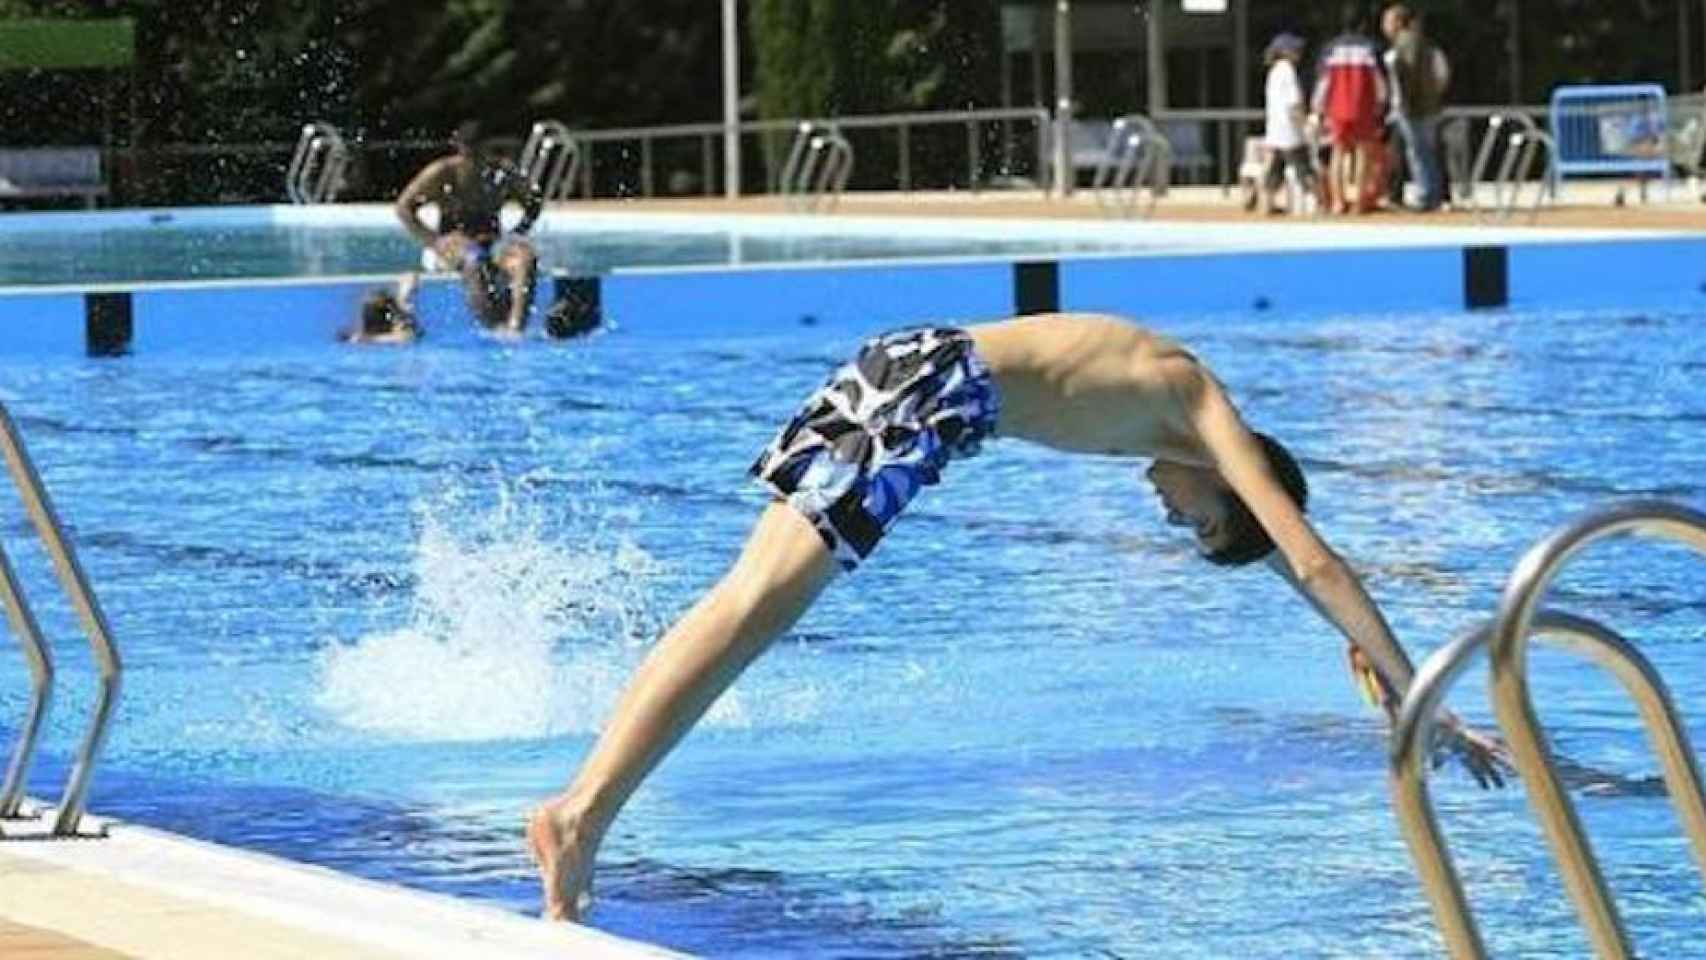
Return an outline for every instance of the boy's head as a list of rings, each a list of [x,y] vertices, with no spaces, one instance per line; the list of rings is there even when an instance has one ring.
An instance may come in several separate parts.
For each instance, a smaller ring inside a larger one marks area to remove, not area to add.
[[[467,119],[458,124],[450,134],[450,145],[456,153],[469,157],[475,157],[479,155],[481,148],[481,126],[477,120]]]
[[[383,290],[378,290],[369,294],[363,301],[360,312],[360,332],[365,337],[374,337],[390,334],[401,325],[402,315],[401,305],[393,293]]]
[[[1193,527],[1201,553],[1208,561],[1225,566],[1245,565],[1264,558],[1274,549],[1274,542],[1240,497],[1227,486],[1216,470],[1157,459],[1147,473],[1162,499],[1169,524]],[[1267,456],[1270,471],[1302,511],[1307,504],[1307,483],[1298,463],[1280,443],[1264,433],[1253,434]]]
[[[1302,37],[1290,32],[1282,32],[1274,37],[1264,50],[1264,60],[1270,64],[1280,59],[1286,59],[1297,60],[1300,56],[1305,44]]]
[[[1409,29],[1414,25],[1416,17],[1410,7],[1402,3],[1390,4],[1383,12],[1381,19],[1381,29],[1383,34],[1389,40],[1395,40],[1405,30]]]
[[[1362,3],[1354,2],[1345,2],[1340,9],[1340,30],[1347,33],[1366,33],[1368,25],[1368,12]]]
[[[340,334],[343,339],[355,342],[403,342],[413,340],[418,334],[412,316],[398,296],[387,290],[375,290],[362,300],[356,325]]]

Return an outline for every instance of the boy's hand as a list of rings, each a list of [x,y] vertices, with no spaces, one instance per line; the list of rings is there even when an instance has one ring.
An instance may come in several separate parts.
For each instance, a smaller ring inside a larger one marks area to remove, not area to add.
[[[1499,738],[1480,733],[1467,727],[1451,712],[1442,710],[1439,720],[1440,741],[1434,757],[1434,768],[1443,763],[1445,751],[1453,752],[1482,788],[1504,787],[1507,779],[1517,772],[1510,758],[1508,748]]]
[[[1455,754],[1482,788],[1503,787],[1507,779],[1516,772],[1505,744],[1500,739],[1470,729],[1448,710],[1442,710],[1439,717],[1432,766],[1437,769],[1444,761],[1447,752]],[[1391,723],[1396,723],[1402,701],[1387,686],[1358,647],[1351,643],[1346,652],[1352,674],[1359,688],[1370,704],[1383,710]]]

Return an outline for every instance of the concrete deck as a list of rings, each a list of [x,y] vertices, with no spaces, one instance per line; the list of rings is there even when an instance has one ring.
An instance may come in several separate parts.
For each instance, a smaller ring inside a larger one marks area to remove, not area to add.
[[[679,956],[661,949],[625,941],[582,926],[547,922],[467,902],[351,877],[333,871],[186,839],[138,826],[113,822],[104,838],[52,840],[41,837],[41,821],[7,822],[0,851],[0,956],[36,960],[109,960],[122,957],[186,960],[396,960],[406,958],[634,960]]]
[[[1531,224],[1525,212],[1501,221],[1481,221],[1471,209],[1449,209],[1427,214],[1386,210],[1360,215],[1319,217],[1263,216],[1243,211],[1238,193],[1215,186],[1176,186],[1156,205],[1151,219],[1164,222],[1298,224],[1341,224],[1372,227],[1384,225],[1462,227],[1476,226],[1656,230],[1706,230],[1706,203],[1701,202],[1697,189],[1679,181],[1668,200],[1659,199],[1660,187],[1648,187],[1652,202],[1640,203],[1635,185],[1623,181],[1567,182],[1558,203],[1543,206]],[[845,194],[831,214],[913,217],[966,217],[1113,220],[1097,203],[1091,191],[1080,189],[1069,199],[1056,199],[1035,191],[861,192]],[[565,209],[698,213],[785,213],[788,209],[780,197],[751,196],[734,199],[707,197],[573,201],[560,205]],[[1626,202],[1615,203],[1620,190]]]

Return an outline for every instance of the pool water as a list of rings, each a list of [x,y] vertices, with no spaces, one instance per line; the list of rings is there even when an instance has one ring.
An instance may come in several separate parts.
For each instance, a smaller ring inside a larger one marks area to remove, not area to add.
[[[418,267],[420,247],[393,222],[380,226],[188,226],[130,227],[85,231],[27,231],[10,235],[0,247],[0,287],[392,273]],[[633,230],[579,225],[570,221],[566,226],[547,226],[533,236],[543,267],[579,274],[603,273],[618,267],[759,264],[836,260],[905,259],[1132,250],[1154,245],[1154,241],[986,236],[979,238],[890,233],[866,236],[792,229],[785,232]]]
[[[93,811],[522,911],[537,911],[538,887],[519,838],[522,813],[569,777],[650,640],[725,568],[763,500],[742,472],[781,421],[855,342],[803,330],[780,337],[649,342],[614,332],[571,343],[433,339],[411,349],[311,348],[260,356],[0,360],[0,396],[19,421],[125,651],[125,694],[90,804]],[[1437,957],[1442,948],[1388,802],[1382,727],[1347,681],[1340,641],[1271,575],[1209,567],[1163,523],[1132,462],[1065,457],[1006,441],[961,464],[918,502],[867,566],[841,582],[734,687],[634,799],[601,852],[594,926],[714,957]],[[1254,423],[1291,443],[1309,469],[1318,528],[1356,565],[1416,659],[1490,613],[1508,571],[1529,543],[1586,509],[1623,495],[1706,503],[1706,348],[1697,314],[1497,314],[1302,318],[1267,315],[1178,318],[1161,323],[1217,368]],[[1485,793],[1448,768],[1434,792],[1490,947],[1503,957],[1583,956],[1588,950],[1520,789]],[[1702,560],[1674,547],[1622,541],[1594,549],[1563,575],[1553,601],[1628,632],[1665,674],[1697,744],[1706,741]],[[1678,824],[1662,796],[1582,797],[1581,808],[1643,954],[1681,957],[1698,945],[1704,905]],[[1657,771],[1631,704],[1594,668],[1540,649],[1533,657],[1540,707],[1560,748],[1579,760],[1640,777]],[[61,690],[31,792],[56,795],[92,698],[89,658],[13,497],[0,497],[0,528],[60,654]],[[26,702],[23,658],[0,656],[0,733],[10,737]],[[1489,717],[1478,669],[1453,700],[1473,720]]]

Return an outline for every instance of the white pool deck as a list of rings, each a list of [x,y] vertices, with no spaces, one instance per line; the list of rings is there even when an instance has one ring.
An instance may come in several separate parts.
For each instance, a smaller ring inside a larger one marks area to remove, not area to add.
[[[550,203],[534,233],[566,230],[751,234],[768,236],[821,234],[989,239],[1070,240],[1131,244],[1164,253],[1228,250],[1295,249],[1562,241],[1706,231],[1706,206],[1694,188],[1680,181],[1666,198],[1653,186],[1650,201],[1613,202],[1618,193],[1633,195],[1627,183],[1607,182],[1567,183],[1559,201],[1543,205],[1532,220],[1524,211],[1507,219],[1483,218],[1465,207],[1431,214],[1387,212],[1341,217],[1260,216],[1242,211],[1236,194],[1217,187],[1175,187],[1147,218],[1114,215],[1084,189],[1065,200],[1031,191],[874,192],[848,195],[831,211],[817,215],[792,212],[776,197],[571,200]],[[386,203],[343,203],[307,206],[277,205],[0,213],[0,236],[156,227],[212,229],[267,226],[395,228],[395,208]]]
[[[395,960],[399,958],[449,958],[631,960],[682,956],[657,947],[626,941],[584,926],[548,922],[461,900],[356,878],[327,869],[192,840],[140,826],[85,817],[85,823],[105,827],[104,837],[51,839],[44,836],[50,817],[0,823],[7,839],[0,841],[0,954],[37,960],[118,956],[191,960]]]

